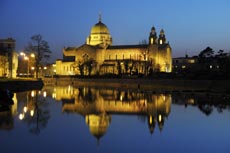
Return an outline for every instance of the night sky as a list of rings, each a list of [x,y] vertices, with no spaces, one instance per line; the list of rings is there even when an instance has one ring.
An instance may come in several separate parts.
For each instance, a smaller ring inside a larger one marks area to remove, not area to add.
[[[158,36],[161,28],[165,29],[166,39],[170,42],[173,52],[173,57],[184,56],[186,52],[190,56],[196,55],[202,50],[209,46],[216,51],[222,49],[226,52],[230,51],[230,0],[0,0],[0,39],[12,37],[16,40],[16,51],[21,51],[29,43],[31,35],[41,34],[44,40],[48,41],[53,53],[52,58],[53,62],[57,58],[62,58],[62,48],[65,46],[79,46],[85,43],[87,37],[90,33],[91,27],[98,22],[99,13],[101,12],[102,16],[102,22],[106,24],[113,39],[113,45],[132,44],[138,44],[144,39],[148,40],[149,33],[152,26],[155,26]]]

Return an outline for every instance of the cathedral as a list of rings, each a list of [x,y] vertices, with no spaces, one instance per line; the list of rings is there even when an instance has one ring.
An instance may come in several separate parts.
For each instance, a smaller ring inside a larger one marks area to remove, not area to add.
[[[166,37],[163,29],[162,28],[158,37],[155,27],[152,27],[149,36],[148,42],[140,44],[132,45],[113,45],[111,36],[108,28],[102,21],[101,16],[99,16],[99,21],[92,28],[90,34],[86,39],[86,43],[78,47],[67,47],[63,48],[63,60],[56,60],[56,75],[92,75],[115,74],[119,75],[124,74],[132,75],[133,74],[142,74],[147,75],[153,72],[171,72],[172,68],[172,53],[171,48],[169,44],[166,40]]]

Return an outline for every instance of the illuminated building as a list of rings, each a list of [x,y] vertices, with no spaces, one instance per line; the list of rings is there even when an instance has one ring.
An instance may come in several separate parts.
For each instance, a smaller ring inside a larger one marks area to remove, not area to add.
[[[133,73],[140,74],[138,73],[147,74],[153,72],[171,72],[172,68],[172,61],[171,48],[168,42],[166,42],[166,38],[163,28],[160,32],[160,34],[157,38],[155,27],[152,27],[149,37],[149,42],[144,44],[128,45],[112,45],[112,38],[109,31],[107,27],[102,21],[100,16],[98,22],[92,27],[90,35],[86,38],[86,43],[78,47],[67,47],[63,49],[63,60],[56,60],[56,75],[76,75],[83,74],[81,75],[102,74],[116,74],[127,73],[131,74]],[[82,64],[82,71],[81,69]]]
[[[8,39],[0,39],[0,77],[4,77],[13,78],[11,77],[15,78],[16,77],[16,73],[18,65],[18,60],[17,53],[15,51],[15,40],[11,38],[6,38]]]

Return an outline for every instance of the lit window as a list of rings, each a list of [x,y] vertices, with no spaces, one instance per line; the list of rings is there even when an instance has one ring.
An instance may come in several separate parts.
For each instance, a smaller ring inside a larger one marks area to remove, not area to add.
[[[189,63],[195,63],[195,61],[196,60],[192,59],[187,62]]]
[[[149,43],[153,44],[153,38],[151,38],[151,42]]]
[[[163,42],[164,41],[160,40],[160,44],[163,44]]]
[[[184,65],[183,64],[182,69],[185,69],[187,67]]]

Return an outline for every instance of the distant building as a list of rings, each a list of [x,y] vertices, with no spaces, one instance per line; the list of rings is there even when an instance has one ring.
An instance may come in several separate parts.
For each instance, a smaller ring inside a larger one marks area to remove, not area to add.
[[[178,73],[184,71],[182,70],[190,69],[194,67],[198,64],[198,58],[196,57],[180,57],[176,58],[173,58],[172,62],[173,64],[172,63],[173,67],[172,65],[173,69],[173,73],[174,72]]]
[[[217,55],[211,57],[207,57],[203,58],[197,56],[191,57],[186,56],[186,57],[173,58],[173,67],[172,71],[175,75],[176,73],[178,77],[182,77],[192,79],[229,79],[230,75],[229,67],[230,61],[230,56],[228,56],[228,54],[223,55],[225,56],[221,56],[217,54]]]
[[[15,51],[15,40],[11,38],[6,38],[8,39],[0,39],[0,77],[16,78],[16,74],[18,63],[18,56],[16,52]]]
[[[63,49],[63,60],[56,60],[56,75],[73,75],[108,74],[114,74],[133,73],[140,74],[138,73],[147,74],[150,72],[172,72],[172,63],[171,48],[168,42],[166,42],[166,38],[163,28],[160,32],[159,38],[156,32],[155,27],[152,27],[149,37],[149,41],[148,44],[124,45],[120,45],[112,46],[112,38],[106,25],[101,21],[101,17],[99,17],[99,21],[92,27],[90,35],[86,38],[86,43],[78,47],[67,47]]]

